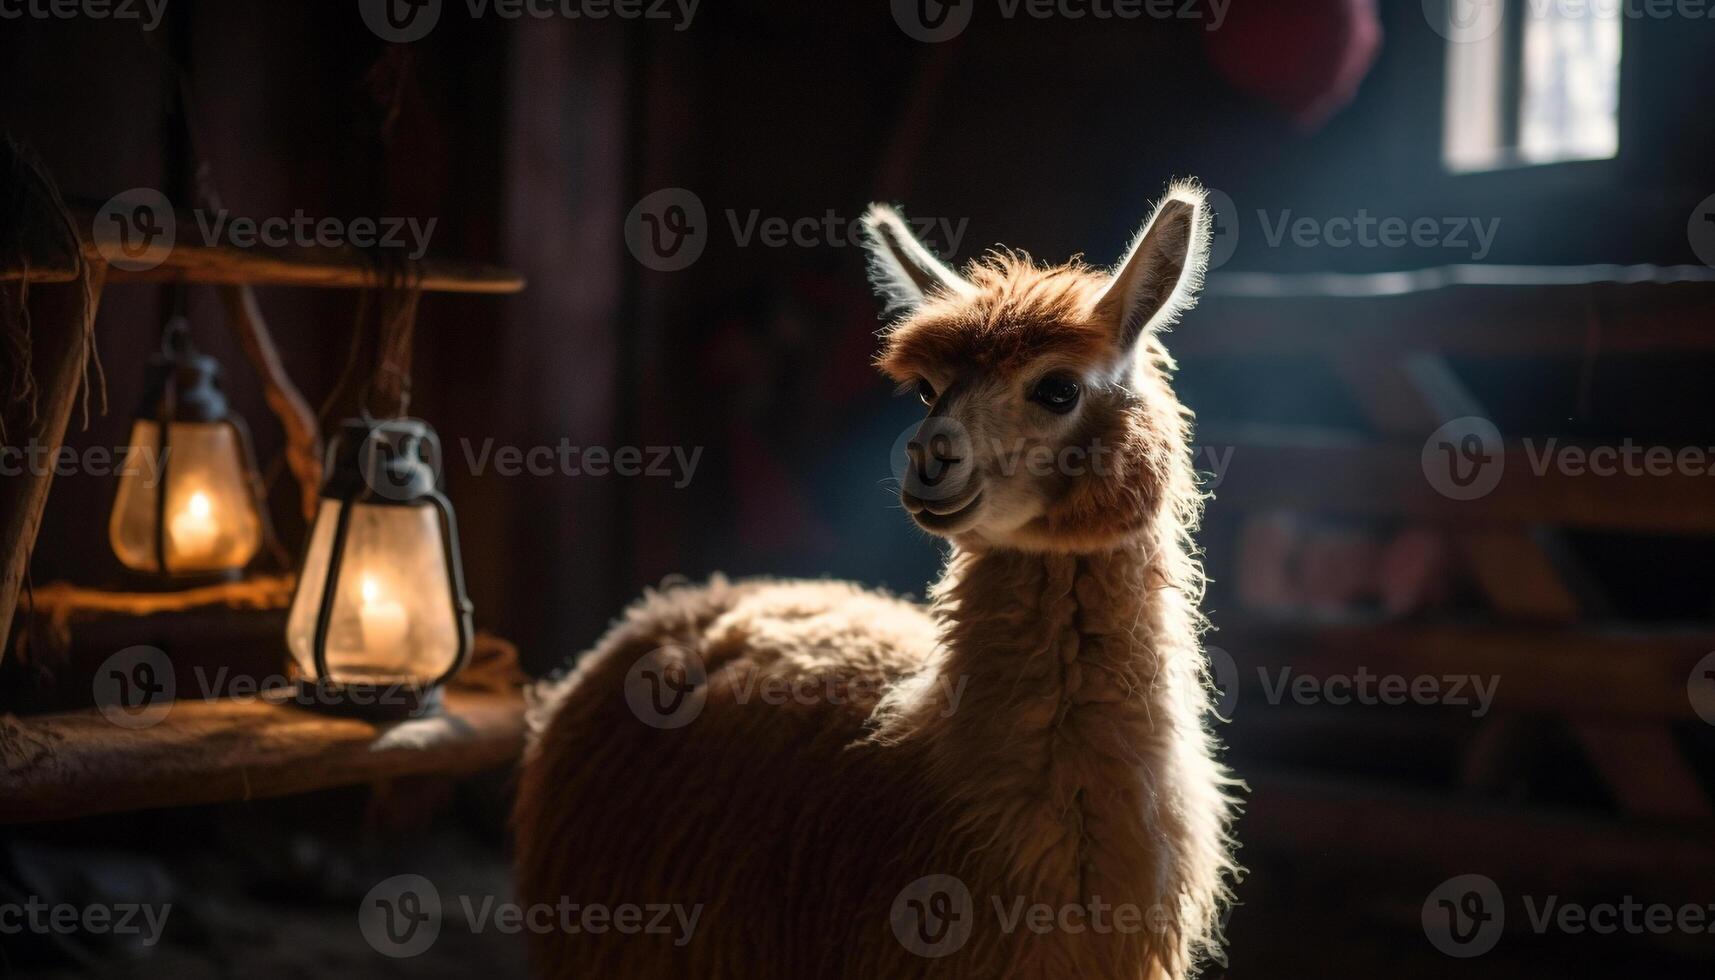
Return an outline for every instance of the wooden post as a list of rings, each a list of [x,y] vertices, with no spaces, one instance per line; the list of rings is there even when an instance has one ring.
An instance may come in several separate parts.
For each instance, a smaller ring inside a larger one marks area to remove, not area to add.
[[[84,378],[92,326],[105,278],[106,265],[91,261],[87,282],[31,283],[28,306],[32,324],[32,367],[40,391],[35,421],[14,407],[7,421],[7,431],[29,455],[19,475],[0,479],[0,598],[0,638],[9,638],[10,628],[51,485],[55,459],[61,447]],[[0,645],[0,659],[4,658],[6,646]]]

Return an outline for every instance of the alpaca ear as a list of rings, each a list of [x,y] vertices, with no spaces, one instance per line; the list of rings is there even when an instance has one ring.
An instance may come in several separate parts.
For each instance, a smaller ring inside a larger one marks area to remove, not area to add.
[[[1166,328],[1195,304],[1208,260],[1211,239],[1209,210],[1203,190],[1192,182],[1176,182],[1158,204],[1115,271],[1096,307],[1097,315],[1117,325],[1119,346],[1128,351],[1145,332]]]
[[[887,303],[887,312],[909,313],[937,290],[963,296],[974,295],[975,289],[967,281],[943,263],[915,237],[903,216],[893,207],[873,203],[862,219],[866,247],[869,253],[870,278],[878,294]]]

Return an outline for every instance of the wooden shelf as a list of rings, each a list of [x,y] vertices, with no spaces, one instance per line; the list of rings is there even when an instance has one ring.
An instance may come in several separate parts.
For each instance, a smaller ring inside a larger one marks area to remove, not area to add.
[[[1428,795],[1425,791],[1355,783],[1291,773],[1247,774],[1251,791],[1237,831],[1246,848],[1351,871],[1387,867],[1396,880],[1420,879],[1424,893],[1450,875],[1479,871],[1516,890],[1561,890],[1570,882],[1597,883],[1664,900],[1707,901],[1707,882],[1715,878],[1715,838],[1708,823],[1664,822],[1640,823],[1547,809],[1536,809]]]
[[[1715,507],[1710,506],[1709,477],[1676,467],[1663,474],[1624,474],[1595,478],[1547,466],[1539,475],[1533,468],[1532,447],[1508,440],[1500,480],[1490,493],[1474,500],[1454,500],[1439,493],[1423,474],[1422,442],[1379,442],[1351,434],[1335,434],[1303,427],[1248,425],[1226,428],[1210,426],[1198,431],[1199,445],[1232,447],[1231,464],[1210,508],[1212,513],[1277,509],[1428,521],[1462,529],[1539,524],[1633,532],[1715,533]]]
[[[1258,671],[1291,667],[1295,674],[1314,677],[1353,676],[1362,670],[1377,675],[1470,675],[1497,679],[1494,710],[1500,713],[1557,712],[1583,717],[1687,722],[1696,718],[1685,684],[1694,666],[1715,647],[1715,631],[1706,625],[1500,624],[1481,622],[1392,621],[1358,618],[1312,621],[1229,614],[1218,615],[1210,643],[1231,654],[1247,688],[1257,686]]]
[[[524,736],[524,705],[522,692],[448,688],[442,712],[427,718],[381,723],[337,716],[267,701],[180,701],[154,726],[133,730],[113,724],[95,709],[26,717],[0,716],[0,824],[36,822],[159,807],[174,807],[287,795],[399,776],[430,773],[462,774],[508,764],[519,758]]]
[[[367,288],[382,285],[376,268],[361,250],[351,247],[273,247],[261,245],[252,248],[199,244],[187,240],[198,231],[195,216],[182,212],[177,218],[178,241],[169,247],[159,243],[135,255],[136,261],[157,263],[151,268],[136,271],[108,265],[107,283],[178,282],[264,286]],[[506,295],[522,291],[526,283],[521,274],[510,270],[473,263],[424,258],[417,266],[423,291]],[[97,209],[82,204],[71,208],[81,236],[85,259],[101,264],[118,246],[117,230],[110,224],[96,221]],[[0,280],[27,278],[34,283],[69,282],[77,272],[66,260],[16,268],[0,268]]]

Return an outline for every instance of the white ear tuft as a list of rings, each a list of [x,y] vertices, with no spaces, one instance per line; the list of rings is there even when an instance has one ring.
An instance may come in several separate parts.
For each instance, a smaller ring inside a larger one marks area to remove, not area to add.
[[[972,295],[976,291],[968,282],[939,260],[912,232],[903,215],[888,205],[872,204],[862,219],[872,284],[885,302],[888,313],[911,313],[932,293],[942,290],[958,295]]]
[[[1113,273],[1110,284],[1097,303],[1097,312],[1118,324],[1120,346],[1128,350],[1143,334],[1168,327],[1196,303],[1207,265],[1211,242],[1211,216],[1203,189],[1194,180],[1175,181],[1156,206]]]

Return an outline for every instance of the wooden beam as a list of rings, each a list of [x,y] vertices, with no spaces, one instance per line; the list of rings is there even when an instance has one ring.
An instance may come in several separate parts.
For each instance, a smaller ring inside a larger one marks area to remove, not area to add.
[[[1422,444],[1376,443],[1347,434],[1314,433],[1299,429],[1245,427],[1235,430],[1200,430],[1201,444],[1234,447],[1229,468],[1209,510],[1213,516],[1229,510],[1286,509],[1365,516],[1413,518],[1460,529],[1489,525],[1552,524],[1613,530],[1715,534],[1715,496],[1710,496],[1710,477],[1698,472],[1602,476],[1564,473],[1551,465],[1540,475],[1533,470],[1530,448],[1541,454],[1544,446],[1507,442],[1504,467],[1498,484],[1487,496],[1463,501],[1440,495],[1422,471]],[[1715,454],[1705,450],[1706,464],[1715,470]]]
[[[1609,353],[1676,353],[1715,350],[1715,329],[1711,329],[1708,310],[1715,305],[1715,283],[1495,287],[1459,286],[1433,292],[1381,297],[1252,297],[1209,295],[1199,305],[1193,325],[1173,332],[1165,342],[1177,356],[1259,355],[1367,348],[1394,351],[1432,351],[1456,355],[1577,354],[1587,346],[1591,296],[1624,297],[1603,304],[1602,349]]]
[[[1494,878],[1505,893],[1576,888],[1615,888],[1614,901],[1628,893],[1652,901],[1709,901],[1708,883],[1715,879],[1715,827],[1708,824],[1621,824],[1573,813],[1485,805],[1436,797],[1422,791],[1378,788],[1287,774],[1250,776],[1251,793],[1237,833],[1247,849],[1312,859],[1318,864],[1363,869],[1386,865],[1395,880],[1421,879],[1424,895],[1451,875],[1476,872]]]
[[[341,717],[259,700],[181,701],[155,726],[135,730],[116,726],[95,710],[25,717],[0,716],[0,824],[61,820],[96,814],[281,796],[399,776],[432,773],[461,774],[512,763],[520,753],[524,738],[523,698],[519,691],[494,692],[454,688],[446,691],[443,713],[415,720],[384,723]]]
[[[92,263],[87,281],[31,286],[29,304],[32,337],[31,354],[33,373],[38,387],[35,418],[31,420],[18,406],[6,406],[7,443],[13,447],[40,448],[39,458],[51,460],[58,454],[84,381],[91,328],[101,296],[105,265]],[[0,660],[5,656],[10,627],[51,486],[54,467],[25,467],[21,473],[0,480]]]
[[[1492,709],[1497,713],[1560,712],[1597,718],[1696,719],[1686,686],[1694,666],[1715,647],[1715,631],[1706,626],[1681,629],[1606,629],[1584,626],[1545,626],[1375,621],[1305,622],[1228,615],[1215,617],[1219,628],[1210,640],[1233,656],[1246,689],[1260,688],[1259,670],[1273,672],[1289,667],[1295,676],[1399,675],[1405,677],[1471,675],[1498,681]]]
[[[168,282],[263,286],[370,288],[383,285],[381,273],[362,251],[352,247],[234,247],[230,245],[193,243],[185,240],[198,226],[195,217],[187,213],[177,216],[178,241],[170,246],[156,242],[134,256],[136,263],[159,263],[145,270],[110,269],[109,282]],[[424,258],[417,265],[423,291],[506,295],[523,290],[524,278],[514,271],[474,263]],[[93,207],[73,207],[86,258],[103,263],[119,244],[117,230],[109,223],[96,221]],[[27,278],[33,283],[68,282],[76,273],[66,262],[0,268],[0,281]]]
[[[1694,772],[1684,763],[1678,746],[1667,727],[1656,722],[1604,721],[1581,719],[1571,726],[1589,758],[1613,791],[1619,803],[1631,816],[1654,819],[1715,821],[1715,808]]]

